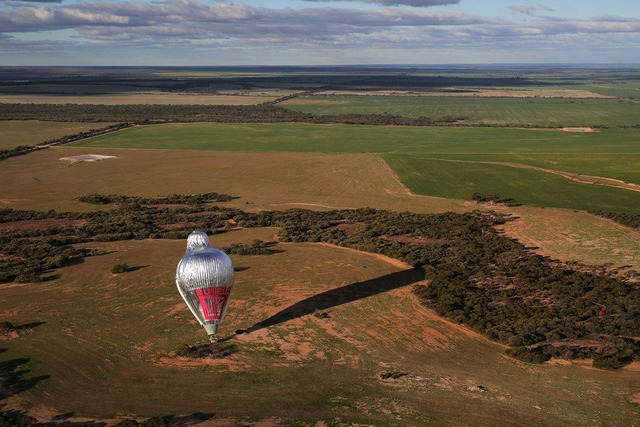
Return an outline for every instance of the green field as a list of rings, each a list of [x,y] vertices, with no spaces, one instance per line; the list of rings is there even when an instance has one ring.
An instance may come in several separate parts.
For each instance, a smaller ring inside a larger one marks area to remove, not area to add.
[[[503,198],[512,198],[518,202],[543,206],[582,209],[612,211],[640,213],[640,192],[576,183],[559,176],[539,171],[518,169],[507,166],[476,163],[463,163],[435,160],[425,156],[388,154],[383,157],[397,173],[405,185],[416,193],[458,199],[468,199],[474,191],[484,195],[496,194]]]
[[[324,125],[302,124],[237,124],[193,123],[150,126],[138,126],[113,134],[96,137],[77,142],[72,146],[94,147],[200,150],[261,151],[317,152],[334,153],[357,153],[361,152],[378,153],[396,152],[403,153],[465,154],[523,154],[566,154],[572,156],[590,154],[628,155],[640,153],[640,129],[618,129],[592,133],[572,133],[550,130],[474,128]]]
[[[418,96],[312,96],[295,98],[280,105],[291,109],[321,115],[352,114],[386,114],[416,117],[423,116],[434,118],[449,116],[466,118],[463,123],[495,125],[557,127],[573,126],[610,127],[640,124],[640,104],[616,99],[563,99],[442,97]]]
[[[418,127],[333,126],[323,125],[281,124],[194,124],[140,127],[75,143],[76,147],[92,147],[248,151],[277,151],[343,153],[367,152],[399,155],[387,157],[405,184],[418,194],[465,199],[473,192],[511,197],[521,202],[544,206],[591,210],[610,210],[640,213],[640,192],[580,183],[550,173],[498,165],[445,162],[435,159],[515,163],[578,174],[606,177],[638,184],[640,180],[640,129],[620,129],[591,133],[578,133],[517,129]]]

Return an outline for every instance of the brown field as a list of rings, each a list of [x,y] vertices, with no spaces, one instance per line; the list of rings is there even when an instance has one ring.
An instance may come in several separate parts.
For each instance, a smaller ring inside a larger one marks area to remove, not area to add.
[[[278,244],[284,252],[268,256],[231,257],[239,270],[222,335],[257,324],[253,332],[230,339],[223,344],[235,346],[236,353],[223,360],[194,361],[175,357],[173,351],[180,343],[197,343],[205,337],[180,298],[172,281],[176,263],[184,251],[184,241],[147,240],[92,244],[106,253],[58,271],[60,279],[36,285],[13,285],[0,289],[1,306],[15,308],[8,319],[16,323],[46,322],[2,344],[9,349],[2,357],[31,359],[20,367],[33,376],[48,376],[26,392],[3,401],[8,407],[23,408],[45,420],[70,412],[75,417],[122,418],[134,413],[139,417],[170,414],[185,416],[199,412],[209,425],[232,425],[261,421],[268,425],[290,425],[292,418],[313,426],[316,422],[350,424],[413,426],[436,425],[630,425],[640,416],[640,407],[633,404],[640,382],[634,366],[615,372],[596,371],[573,363],[530,365],[504,357],[503,348],[464,328],[444,320],[422,306],[411,292],[411,285],[421,278],[411,269],[365,253],[314,244]],[[213,244],[222,247],[231,243],[271,238],[276,229],[253,229],[212,236]],[[126,274],[110,275],[111,265],[124,262],[141,269]],[[393,371],[407,373],[398,379],[381,380],[380,374]],[[329,316],[325,319],[314,317],[312,308],[320,305]]]
[[[2,187],[0,197],[6,205],[22,209],[89,209],[90,207],[73,200],[80,196],[92,193],[112,193],[149,196],[217,191],[242,197],[230,204],[249,210],[301,207],[317,204],[333,207],[357,207],[368,206],[398,210],[419,209],[426,211],[441,211],[466,209],[458,202],[442,198],[422,197],[408,197],[405,189],[384,167],[382,160],[374,154],[355,154],[228,152],[173,150],[108,149],[73,147],[58,147],[5,161],[0,169],[0,180],[8,185]],[[59,158],[85,154],[113,155],[119,158],[106,161],[66,166]]]
[[[57,147],[4,161],[0,170],[0,182],[7,183],[0,188],[0,205],[21,209],[93,210],[97,207],[77,202],[77,197],[92,193],[152,196],[217,191],[241,197],[225,205],[252,211],[261,210],[286,209],[294,207],[320,209],[370,207],[400,211],[425,212],[463,211],[480,208],[470,202],[411,194],[382,159],[374,154],[347,154],[165,150],[109,149],[73,147]],[[635,232],[605,219],[569,210],[526,206],[517,208],[498,207],[502,211],[511,213],[523,219],[507,224],[505,230],[528,246],[538,246],[542,252],[567,261],[576,260],[591,264],[610,262],[618,266],[631,265],[640,269],[640,251]],[[84,154],[114,155],[119,158],[106,161],[68,166],[58,158]],[[565,231],[556,233],[547,224]],[[497,209],[490,206],[482,209]]]
[[[489,98],[493,97],[508,98],[559,98],[576,99],[599,98],[615,98],[613,97],[581,89],[541,89],[537,88],[531,89],[505,89],[477,88],[465,87],[463,92],[458,88],[450,87],[452,88],[409,90],[333,90],[317,92],[313,95],[330,95],[334,96],[345,95],[363,96],[370,95],[405,96],[458,97],[476,97]]]
[[[502,227],[508,235],[514,237],[527,246],[538,247],[536,251],[553,258],[565,261],[580,261],[589,265],[600,265],[609,262],[618,267],[625,266],[630,266],[635,269],[640,269],[640,232],[623,226],[617,223],[583,212],[573,212],[568,210],[547,208],[542,210],[538,208],[524,206],[516,208],[499,208],[495,210],[507,210],[521,219],[507,223]]]
[[[0,102],[7,103],[82,104],[126,105],[139,104],[174,105],[188,105],[192,104],[213,105],[253,105],[274,100],[278,96],[263,96],[215,95],[179,93],[132,93],[95,95],[49,95],[21,94],[17,95],[9,94],[0,94]]]
[[[87,123],[65,122],[33,121],[0,121],[0,149],[8,149],[23,145],[33,145],[47,140],[93,129],[101,128],[107,126],[112,123]]]

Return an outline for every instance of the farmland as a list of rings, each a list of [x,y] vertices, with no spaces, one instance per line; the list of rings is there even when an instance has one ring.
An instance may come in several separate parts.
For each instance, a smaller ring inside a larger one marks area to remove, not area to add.
[[[148,197],[158,196],[160,187],[163,194],[204,193],[223,184],[226,191],[242,197],[228,204],[248,210],[302,208],[322,209],[348,207],[374,207],[403,211],[426,212],[463,211],[478,207],[470,202],[434,197],[412,195],[403,187],[383,160],[375,154],[332,154],[318,153],[209,151],[91,148],[91,153],[116,156],[118,159],[66,166],[59,158],[88,153],[84,147],[65,146],[38,152],[5,161],[0,169],[0,180],[5,183],[0,194],[4,206],[22,209],[87,211],[96,207],[78,202],[78,196],[94,193],[123,193]],[[534,245],[545,248],[551,244],[555,255],[562,259],[594,263],[594,253],[598,254],[598,262],[610,262],[616,265],[640,265],[640,248],[625,228],[589,214],[578,214],[568,210],[554,210],[523,206],[508,208],[517,216],[526,216],[527,224],[520,225],[528,239],[547,243]],[[539,227],[553,211],[556,226],[564,229],[551,239],[547,234],[548,227]],[[163,170],[162,174],[151,173],[152,170]]]
[[[477,163],[472,161],[465,162],[441,160],[436,160],[418,155],[404,155],[388,154],[383,157],[397,173],[403,182],[416,193],[448,198],[463,199],[475,192],[482,194],[496,194],[504,198],[514,199],[519,202],[541,206],[570,208],[571,209],[640,212],[640,192],[601,186],[576,183],[556,175],[534,170],[521,169],[503,165]]]
[[[284,102],[283,106],[299,111],[323,115],[348,114],[358,113],[365,114],[388,114],[392,115],[437,117],[450,116],[464,118],[459,123],[473,125],[526,126],[551,127],[576,126],[606,127],[631,126],[640,124],[640,104],[634,102],[617,99],[522,98],[490,98],[447,96],[434,97],[428,96],[316,96],[300,97]]]
[[[88,147],[138,148],[240,151],[273,151],[351,153],[357,152],[386,153],[384,157],[413,192],[424,195],[466,200],[471,193],[494,194],[541,206],[589,210],[611,210],[640,213],[640,192],[576,182],[547,172],[515,168],[507,165],[463,163],[470,161],[512,162],[586,175],[600,176],[640,184],[637,165],[639,157],[636,138],[640,131],[632,129],[579,134],[553,131],[510,129],[442,128],[323,126],[292,124],[260,124],[250,125],[197,124],[154,127],[139,127],[114,134],[81,141],[74,146]],[[618,161],[617,156],[624,153],[624,160]]]
[[[2,265],[27,265],[25,253],[56,248],[41,258],[54,262],[58,253],[62,268],[39,271],[41,283],[20,283],[19,272],[0,285],[0,319],[23,327],[7,334],[0,330],[0,410],[19,410],[45,421],[100,424],[172,414],[174,425],[469,425],[633,425],[640,416],[640,366],[637,358],[620,356],[622,368],[610,371],[593,368],[592,359],[606,345],[636,346],[637,273],[640,268],[640,231],[587,212],[595,210],[640,214],[640,140],[637,71],[514,69],[428,69],[264,67],[216,68],[34,68],[19,71],[0,66],[0,149],[39,142],[116,121],[135,123],[131,128],[5,159],[0,164],[0,207],[39,212],[2,211],[8,220],[0,224]],[[195,227],[210,231],[214,247],[269,241],[275,251],[267,255],[232,255],[237,279],[221,334],[227,357],[194,359],[175,356],[180,344],[196,345],[207,339],[175,289],[175,266],[185,249],[184,234]],[[214,191],[235,196],[221,205],[135,201],[97,205],[79,199],[90,194],[153,197],[177,194],[181,197]],[[461,121],[399,126],[368,114],[465,118]],[[537,365],[507,355],[506,345],[535,354],[536,347],[569,351]],[[514,199],[515,203],[474,202],[471,193]],[[560,126],[603,126],[594,132],[562,132]],[[106,156],[99,162],[63,162],[88,155]],[[318,115],[367,114],[344,118],[344,125]],[[292,96],[274,105],[234,106],[272,101],[281,96]],[[131,272],[112,274],[116,264],[129,264]],[[611,316],[597,316],[600,303],[609,305]],[[52,121],[13,121],[14,115]],[[480,218],[495,218],[485,229]],[[585,357],[573,349],[590,349]],[[308,117],[288,109],[316,114]]]
[[[0,149],[8,149],[23,145],[33,145],[48,140],[93,129],[104,127],[109,123],[91,123],[69,122],[52,122],[30,121],[0,121]]]
[[[209,95],[182,93],[153,93],[102,94],[80,95],[72,94],[60,95],[38,94],[10,94],[0,95],[0,102],[12,104],[18,103],[35,104],[90,104],[113,105],[236,105],[252,105],[274,100],[278,97],[267,93],[257,94],[233,95],[207,94]]]
[[[46,407],[57,409],[51,415],[72,412],[76,415],[110,419],[115,413],[148,416],[165,413],[191,414],[201,411],[213,421],[254,421],[265,419],[280,422],[320,420],[394,425],[459,424],[461,418],[473,416],[478,425],[513,424],[567,425],[594,422],[626,425],[637,416],[637,408],[625,402],[638,389],[638,378],[633,371],[599,372],[572,365],[529,366],[502,356],[500,347],[469,331],[442,320],[420,305],[408,286],[418,280],[408,268],[368,254],[312,244],[278,244],[283,252],[269,256],[233,257],[239,273],[223,334],[254,324],[307,297],[356,282],[397,289],[328,309],[328,319],[305,315],[232,340],[237,353],[222,361],[201,362],[175,359],[169,355],[181,342],[197,342],[203,335],[176,292],[172,279],[176,258],[185,250],[183,241],[134,241],[96,244],[105,254],[65,268],[61,279],[39,285],[16,285],[2,289],[2,305],[19,308],[10,315],[17,322],[46,322],[3,344],[9,348],[2,358],[30,357],[20,368],[31,370],[30,376],[50,376],[16,398],[38,401],[40,414]],[[274,229],[256,229],[228,233],[212,238],[216,245],[270,238]],[[142,268],[122,275],[110,275],[109,268],[120,261]],[[396,380],[381,380],[380,373],[397,370],[408,375]],[[174,390],[167,400],[166,389]]]

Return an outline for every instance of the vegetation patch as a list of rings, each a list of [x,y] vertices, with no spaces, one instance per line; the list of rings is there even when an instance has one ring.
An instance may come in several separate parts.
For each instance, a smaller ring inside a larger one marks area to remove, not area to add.
[[[218,359],[225,358],[238,352],[237,345],[231,344],[209,343],[205,343],[203,344],[191,345],[185,344],[181,345],[174,354],[178,357],[183,357],[191,359],[214,358]]]
[[[611,212],[593,211],[592,214],[609,219],[625,226],[635,229],[640,229],[640,215],[636,214],[626,213],[617,213]]]
[[[635,343],[640,326],[637,314],[640,310],[640,283],[631,279],[631,272],[625,277],[616,277],[607,270],[591,270],[577,264],[562,264],[531,253],[522,245],[498,233],[494,227],[510,219],[500,214],[477,212],[422,215],[369,209],[341,210],[317,212],[300,209],[251,213],[217,206],[199,205],[180,210],[163,209],[137,204],[126,204],[117,209],[83,214],[3,210],[3,221],[45,215],[86,219],[86,224],[75,229],[48,230],[45,242],[33,241],[32,237],[44,237],[33,231],[29,238],[9,234],[0,247],[5,265],[3,280],[10,280],[24,274],[38,275],[65,263],[67,252],[79,258],[92,254],[72,244],[90,241],[185,237],[193,228],[194,221],[200,221],[201,229],[209,234],[223,232],[236,224],[243,227],[279,227],[279,240],[285,242],[323,242],[388,256],[422,269],[429,280],[429,286],[417,286],[416,291],[424,303],[440,314],[483,333],[492,339],[511,346],[527,348],[516,351],[521,359],[528,350],[534,359],[547,354],[537,345],[585,340],[597,335],[605,348],[621,360],[639,356]],[[186,225],[173,231],[163,231],[162,226],[168,223]],[[357,229],[349,230],[335,226],[350,223],[359,225]],[[249,248],[264,249],[262,243],[254,242]],[[608,309],[604,316],[597,305],[606,305]],[[411,242],[393,236],[414,236]],[[586,353],[594,357],[599,354],[595,349]],[[32,259],[40,260],[34,269]]]
[[[255,240],[249,244],[235,243],[229,246],[224,248],[223,251],[228,254],[241,255],[270,255],[281,252],[280,250],[272,248],[278,243],[276,242],[265,242],[261,240]]]
[[[116,274],[126,273],[127,272],[132,271],[132,269],[129,265],[125,263],[120,263],[122,264],[117,264],[112,267],[111,272],[111,273]]]

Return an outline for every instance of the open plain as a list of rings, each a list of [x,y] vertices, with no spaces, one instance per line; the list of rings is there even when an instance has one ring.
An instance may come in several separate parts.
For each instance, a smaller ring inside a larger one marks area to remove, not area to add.
[[[635,425],[640,417],[640,367],[632,356],[617,370],[595,369],[588,358],[553,358],[543,363],[527,363],[505,354],[506,345],[455,318],[441,316],[414,293],[416,285],[431,285],[425,271],[384,255],[318,242],[283,242],[281,227],[242,227],[232,219],[210,237],[214,247],[272,241],[274,251],[266,255],[231,255],[237,275],[227,316],[221,328],[225,358],[191,358],[176,356],[179,346],[200,344],[207,338],[175,290],[175,266],[185,250],[184,238],[90,237],[67,246],[91,254],[43,272],[43,282],[0,283],[0,316],[19,328],[0,335],[0,409],[51,422],[102,425],[169,415],[170,425],[470,425]],[[516,79],[474,74],[372,71],[365,79],[356,72],[286,72],[198,70],[118,71],[103,77],[110,85],[92,87],[95,69],[82,84],[90,105],[103,97],[143,115],[146,107],[133,101],[140,87],[190,89],[193,94],[155,93],[158,103],[174,104],[176,97],[244,98],[242,90],[260,93],[250,103],[273,101],[280,107],[327,115],[359,113],[408,116],[465,117],[446,126],[390,126],[330,123],[167,123],[154,117],[127,129],[1,160],[0,193],[2,261],[10,260],[11,239],[63,245],[61,236],[82,234],[87,218],[56,217],[50,210],[76,213],[175,210],[194,208],[180,203],[96,205],[80,201],[81,196],[111,194],[146,198],[219,192],[235,196],[219,206],[258,214],[293,209],[325,212],[369,208],[420,214],[485,212],[506,215],[495,238],[506,236],[564,266],[581,265],[589,274],[628,278],[629,290],[639,286],[631,271],[640,269],[639,229],[590,213],[595,210],[635,219],[640,212],[640,148],[635,83],[629,74],[612,72],[610,80],[596,84],[592,73],[531,74],[530,79]],[[2,121],[3,148],[35,143],[111,123],[106,118],[101,123]],[[79,100],[76,84],[6,84],[3,102]],[[458,93],[440,97],[393,94],[421,84],[425,92],[453,87]],[[445,238],[420,239],[408,233],[395,237],[406,244],[440,245]],[[596,126],[595,132],[563,132],[561,127]],[[66,162],[62,159],[109,156],[98,162]],[[336,229],[348,234],[364,224],[337,224]],[[116,275],[111,268],[124,262],[132,270]],[[564,97],[525,98],[527,89],[542,94]],[[512,91],[513,97],[490,97],[492,91]],[[472,99],[459,94],[472,88],[482,94]],[[377,95],[345,95],[353,91],[371,91]],[[58,69],[56,79],[77,70]],[[129,227],[125,220],[116,218],[114,227]],[[176,224],[169,222],[161,227],[170,232]],[[140,215],[135,226],[149,220]]]

